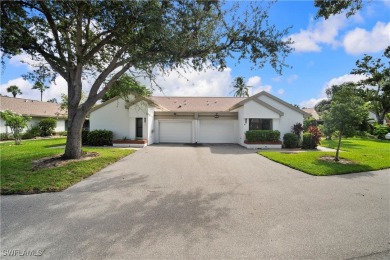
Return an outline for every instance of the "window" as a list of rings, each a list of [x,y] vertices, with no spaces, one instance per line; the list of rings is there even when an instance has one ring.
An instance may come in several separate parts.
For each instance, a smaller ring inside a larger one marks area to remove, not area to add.
[[[266,119],[254,118],[250,118],[249,121],[249,130],[273,130],[272,127],[272,119]]]
[[[141,118],[136,118],[136,138],[142,138],[143,136],[143,119]]]

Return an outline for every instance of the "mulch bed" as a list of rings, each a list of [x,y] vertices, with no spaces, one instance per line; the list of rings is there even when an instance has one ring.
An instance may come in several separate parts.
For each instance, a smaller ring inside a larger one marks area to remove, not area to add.
[[[320,158],[320,159],[325,161],[337,163],[344,164],[354,164],[354,162],[346,159],[339,158],[339,161],[336,162],[334,156],[324,156]]]
[[[66,165],[67,164],[71,162],[75,162],[80,161],[89,160],[99,156],[99,153],[95,152],[86,152],[88,153],[84,153],[80,159],[63,159],[62,155],[58,155],[42,158],[35,160],[33,160],[33,167],[32,169],[33,171],[45,168],[49,168]]]

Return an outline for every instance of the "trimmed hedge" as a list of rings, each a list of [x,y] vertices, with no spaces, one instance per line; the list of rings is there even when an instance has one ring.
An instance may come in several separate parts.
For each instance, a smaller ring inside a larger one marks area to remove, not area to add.
[[[94,131],[90,131],[87,136],[87,144],[91,146],[102,146],[106,145],[108,146],[112,146],[113,132],[108,130],[92,130]]]
[[[264,142],[268,141],[272,142],[276,142],[280,140],[280,132],[277,130],[250,130],[245,133],[246,139],[247,141],[252,142]]]
[[[296,134],[292,133],[286,133],[283,137],[283,143],[285,148],[294,148],[298,147],[298,141],[299,143],[298,136]]]
[[[82,145],[87,145],[88,143],[88,138],[87,140],[89,132],[88,130],[82,130]]]

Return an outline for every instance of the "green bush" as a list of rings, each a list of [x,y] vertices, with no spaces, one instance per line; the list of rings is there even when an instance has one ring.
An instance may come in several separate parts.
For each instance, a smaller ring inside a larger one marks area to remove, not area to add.
[[[88,130],[83,130],[82,133],[82,145],[87,145],[88,141],[88,138],[87,140],[89,132]]]
[[[44,118],[46,119],[42,119],[38,124],[39,127],[41,131],[41,136],[51,136],[54,132],[55,127],[56,129],[57,121],[53,118]]]
[[[292,133],[286,133],[283,137],[283,143],[285,148],[294,148],[298,147],[298,141],[299,143],[298,136],[296,134]]]
[[[27,139],[32,139],[36,137],[35,135],[34,135],[30,132],[26,132],[22,134],[21,139],[24,139],[22,140]]]
[[[29,128],[28,128],[25,133],[22,134],[22,139],[32,139],[38,136],[41,136],[41,128],[40,130],[39,126],[33,126]]]
[[[310,133],[304,133],[303,136],[302,145],[302,149],[314,149],[313,145],[312,138]]]
[[[385,135],[388,133],[388,129],[387,126],[378,124],[377,123],[374,127],[374,135],[376,135],[378,139],[385,139]]]
[[[320,130],[318,128],[313,126],[309,126],[308,131],[309,132],[304,133],[303,136],[302,145],[302,149],[314,149],[320,144],[321,134]]]
[[[280,132],[276,130],[250,130],[245,133],[246,137],[246,140],[250,142],[276,142],[280,140]]]
[[[112,131],[106,130],[92,130],[94,131],[90,131],[87,136],[87,144],[93,146],[97,146],[112,145],[113,133]]]

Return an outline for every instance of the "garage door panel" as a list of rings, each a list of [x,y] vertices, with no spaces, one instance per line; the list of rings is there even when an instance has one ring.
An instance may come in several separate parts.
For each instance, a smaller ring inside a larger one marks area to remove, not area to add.
[[[235,132],[236,134],[235,127],[235,120],[215,120],[199,120],[199,143],[236,143]]]
[[[192,141],[192,122],[190,121],[160,121],[159,129],[160,135],[160,142],[171,143],[191,143]]]

